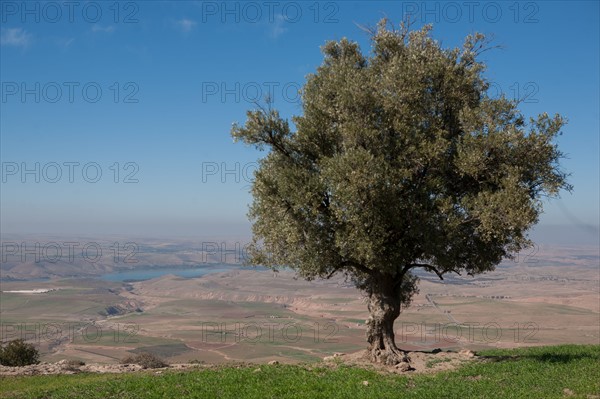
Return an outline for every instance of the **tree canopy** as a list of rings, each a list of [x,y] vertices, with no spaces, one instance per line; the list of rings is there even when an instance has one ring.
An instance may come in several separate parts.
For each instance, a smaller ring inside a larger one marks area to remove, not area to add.
[[[531,245],[527,232],[539,220],[545,197],[556,197],[561,189],[572,189],[558,163],[563,156],[554,141],[566,121],[559,115],[542,114],[528,120],[518,109],[519,102],[502,97],[493,99],[486,93],[491,83],[484,77],[485,65],[480,59],[489,44],[482,34],[467,35],[461,48],[444,49],[431,35],[431,25],[414,31],[404,22],[397,30],[383,19],[371,33],[371,52],[365,56],[357,43],[344,39],[323,45],[324,61],[314,74],[309,75],[302,91],[302,114],[292,118],[294,127],[270,106],[248,111],[245,125],[233,124],[232,137],[270,152],[260,160],[252,187],[253,203],[248,214],[253,223],[254,241],[249,251],[251,263],[275,267],[286,265],[306,279],[344,273],[368,294],[370,313],[367,336],[373,360],[392,364],[406,359],[394,344],[393,323],[417,289],[417,279],[412,271],[418,267],[442,277],[449,272],[474,274],[490,271],[504,259]]]

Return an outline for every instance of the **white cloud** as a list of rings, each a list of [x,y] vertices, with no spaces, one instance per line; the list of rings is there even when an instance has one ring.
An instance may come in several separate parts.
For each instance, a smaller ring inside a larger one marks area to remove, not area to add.
[[[183,19],[176,21],[176,24],[179,29],[184,33],[189,33],[198,24],[194,21],[186,18],[183,18]]]
[[[176,22],[177,26],[185,33],[187,33],[191,31],[197,24],[195,21],[185,18],[182,19],[177,21]]]
[[[74,38],[58,38],[54,40],[58,47],[59,47],[63,50],[67,50],[72,44],[75,40]]]
[[[32,35],[23,29],[21,28],[2,28],[0,32],[0,45],[4,46],[27,47],[31,43]]]
[[[96,24],[91,27],[92,32],[97,32],[112,33],[115,29],[114,25],[111,25],[104,27],[100,25],[96,25]]]
[[[284,16],[282,15],[277,15],[273,23],[272,22],[270,33],[271,37],[276,39],[288,30],[288,29],[284,27],[284,25],[286,21]]]

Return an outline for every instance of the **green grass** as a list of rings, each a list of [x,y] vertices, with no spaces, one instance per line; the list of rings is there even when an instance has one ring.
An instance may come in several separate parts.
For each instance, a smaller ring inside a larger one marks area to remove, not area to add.
[[[565,398],[595,398],[600,396],[600,346],[563,345],[552,347],[539,347],[509,350],[489,350],[480,353],[486,358],[482,361],[470,363],[455,371],[405,376],[382,374],[359,368],[340,366],[335,369],[318,366],[258,365],[239,367],[231,366],[187,372],[167,372],[157,375],[152,372],[115,375],[86,374],[49,376],[5,377],[0,378],[0,393],[3,398],[246,398],[473,398]]]

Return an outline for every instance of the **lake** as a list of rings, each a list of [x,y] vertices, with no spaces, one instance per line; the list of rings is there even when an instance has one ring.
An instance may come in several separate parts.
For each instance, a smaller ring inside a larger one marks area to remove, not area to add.
[[[200,277],[208,274],[228,271],[240,269],[242,266],[218,264],[219,265],[210,265],[192,268],[144,268],[108,273],[100,276],[101,279],[108,281],[118,282],[133,281],[143,281],[171,274],[181,277],[188,278]]]

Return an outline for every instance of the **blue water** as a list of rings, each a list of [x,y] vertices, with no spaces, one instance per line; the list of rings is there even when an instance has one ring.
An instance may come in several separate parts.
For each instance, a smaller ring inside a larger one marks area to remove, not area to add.
[[[101,279],[108,281],[118,282],[131,281],[143,281],[171,274],[181,277],[190,278],[203,276],[212,273],[225,272],[241,268],[239,266],[225,265],[219,265],[217,266],[207,266],[192,268],[176,268],[146,269],[142,268],[133,270],[109,273],[100,276]]]

